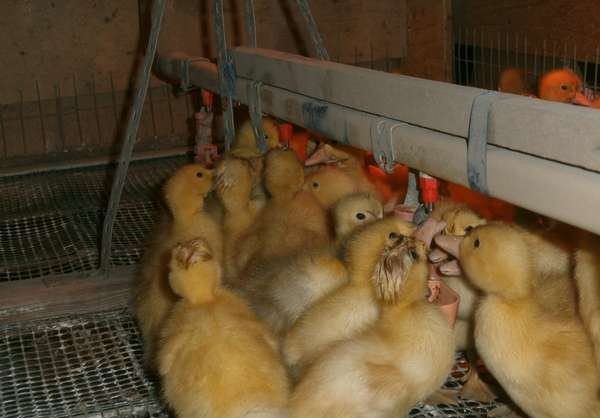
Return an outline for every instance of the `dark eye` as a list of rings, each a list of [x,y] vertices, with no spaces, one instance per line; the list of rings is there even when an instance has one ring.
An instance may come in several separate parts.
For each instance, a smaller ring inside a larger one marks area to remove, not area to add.
[[[364,220],[366,218],[365,214],[361,213],[357,213],[356,216],[356,218],[360,220]]]
[[[473,230],[473,226],[469,226],[465,227],[465,232],[468,233]]]
[[[390,232],[388,237],[389,237],[390,240],[397,240],[399,238],[397,233],[393,232]]]
[[[313,182],[312,185],[313,188],[315,189],[319,188],[319,183],[317,182]]]
[[[418,260],[419,257],[417,252],[413,249],[412,248],[409,252],[410,255],[413,260]]]
[[[476,239],[475,240],[473,244],[475,248],[479,248],[480,246],[480,242],[478,238]]]
[[[265,139],[269,139],[269,136],[265,134],[265,136],[264,134]]]
[[[203,173],[201,172],[197,172],[196,175],[198,178],[202,178],[203,177]]]
[[[568,86],[564,84],[563,84],[560,86],[561,90],[565,91],[568,90]]]

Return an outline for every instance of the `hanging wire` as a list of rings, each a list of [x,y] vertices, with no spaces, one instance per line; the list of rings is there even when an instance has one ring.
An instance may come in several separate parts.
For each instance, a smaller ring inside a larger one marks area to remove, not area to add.
[[[256,24],[254,8],[254,0],[245,0],[245,24],[247,37],[248,41],[248,45],[253,48],[257,48],[257,43]]]
[[[262,125],[262,113],[260,97],[261,83],[256,80],[249,84],[247,92],[248,100],[249,112],[254,135],[257,140],[258,149],[262,152],[266,152],[268,147],[267,140]],[[256,25],[254,7],[254,0],[245,0],[245,24],[249,47],[257,48]]]
[[[166,4],[166,0],[155,0],[153,6],[151,14],[151,29],[142,66],[138,70],[133,106],[129,115],[118,164],[112,186],[110,197],[104,221],[101,248],[100,269],[101,273],[109,274],[113,231],[119,204],[126,178],[128,169],[136,139],[143,107],[149,84],[151,68],[155,57],[158,41]]]
[[[217,44],[218,54],[217,59],[219,80],[221,99],[225,106],[223,114],[224,124],[224,135],[225,151],[229,151],[235,135],[235,129],[233,107],[233,97],[236,77],[235,72],[235,67],[227,45],[223,7],[223,0],[214,0],[213,4],[214,8],[214,16],[215,22],[214,27]]]
[[[319,32],[318,28],[314,19],[309,5],[307,0],[295,0],[306,22],[309,33],[314,45],[318,58],[322,60],[330,60],[328,52],[324,45],[323,40]]]

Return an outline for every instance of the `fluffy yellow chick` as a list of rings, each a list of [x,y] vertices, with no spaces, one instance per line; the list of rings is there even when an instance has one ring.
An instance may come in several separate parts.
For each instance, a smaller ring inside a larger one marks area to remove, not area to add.
[[[236,262],[239,271],[243,271],[250,260],[254,263],[273,257],[283,257],[305,248],[313,248],[328,244],[331,239],[331,234],[326,211],[311,193],[303,191],[304,175],[303,168],[293,150],[274,149],[268,152],[265,158],[264,185],[270,195],[270,199],[260,213],[254,225],[240,244]]]
[[[172,247],[178,242],[201,236],[211,243],[215,260],[222,260],[222,232],[218,223],[203,210],[204,198],[212,187],[213,173],[199,164],[191,164],[182,167],[167,181],[164,190],[164,198],[170,213],[158,224],[144,256],[139,274],[136,279],[135,290],[134,310],[144,343],[144,353],[149,366],[153,367],[154,348],[161,324],[176,299],[167,282],[168,264]]]
[[[272,258],[256,265],[246,273],[241,289],[260,319],[264,320],[278,334],[289,329],[303,312],[323,297],[345,283],[348,277],[346,268],[338,257],[336,245],[307,249],[286,257]],[[337,240],[345,239],[353,230],[383,217],[383,209],[381,203],[369,194],[361,193],[345,197],[333,208],[332,215],[336,228]]]
[[[456,276],[449,276],[444,279],[447,285],[451,288],[459,295],[460,301],[457,316],[457,322],[455,328],[457,332],[457,349],[463,350],[469,347],[472,342],[472,337],[473,316],[478,297],[478,292],[469,281],[465,280],[461,275]],[[475,227],[485,224],[486,220],[464,205],[448,199],[439,201],[430,216],[439,221],[444,221],[446,225],[443,232],[448,235],[459,236],[464,236]],[[431,256],[436,262],[435,256],[436,252],[434,251]]]
[[[475,337],[476,346],[486,365],[516,404],[532,417],[563,418],[600,417],[600,374],[594,359],[592,344],[579,317],[568,315],[559,307],[540,298],[539,291],[551,280],[569,281],[569,277],[563,274],[553,277],[551,272],[541,273],[537,266],[543,265],[538,250],[530,246],[525,231],[502,224],[490,224],[473,229],[460,244],[458,256],[465,274],[484,294],[476,314]]]
[[[379,306],[376,302],[372,284],[374,273],[382,261],[382,254],[405,237],[411,235],[414,231],[413,225],[397,218],[391,217],[377,221],[357,230],[349,239],[346,244],[344,260],[349,272],[349,282],[320,300],[303,314],[285,336],[282,348],[287,364],[294,369],[301,369],[311,362],[326,349],[335,343],[352,337],[371,326],[379,315]]]
[[[232,157],[225,157],[216,168],[216,175],[215,186],[217,195],[224,208],[223,224],[224,246],[224,282],[230,282],[237,277],[238,273],[235,262],[238,252],[238,245],[240,241],[250,229],[263,205],[261,201],[252,198],[253,180],[253,169],[248,160]]]
[[[442,385],[454,363],[453,335],[449,324],[437,306],[428,302],[425,297],[427,290],[428,267],[425,246],[412,238],[402,238],[384,250],[381,263],[369,285],[374,288],[373,294],[381,306],[381,313],[371,329],[357,336],[339,343],[323,354],[308,370],[293,393],[290,403],[290,418],[405,417],[416,403],[426,398]]]
[[[230,153],[233,156],[240,158],[250,159],[260,157],[263,153],[259,150],[258,145],[252,126],[251,121],[247,120],[242,124],[237,132],[235,140]],[[268,150],[279,147],[279,131],[276,123],[270,118],[262,117],[262,128],[267,140]]]
[[[305,165],[310,166],[322,164],[331,165],[350,177],[354,183],[357,191],[363,192],[378,193],[373,184],[370,182],[365,170],[364,163],[356,156],[339,148],[323,142],[305,162]]]
[[[176,246],[171,258],[169,281],[174,293],[182,298],[175,305],[165,321],[158,352],[158,367],[166,401],[179,418],[233,418],[254,416],[258,417],[285,418],[289,391],[286,372],[280,361],[276,343],[263,324],[259,322],[243,300],[221,286],[221,269],[206,240],[196,239]]]
[[[584,237],[581,247],[577,250],[576,254],[575,277],[577,285],[579,306],[579,311],[593,344],[597,366],[600,370],[600,237],[589,235]]]
[[[353,178],[336,167],[325,166],[306,174],[303,189],[304,190],[313,194],[324,208],[329,209],[342,198],[348,195],[360,192]]]

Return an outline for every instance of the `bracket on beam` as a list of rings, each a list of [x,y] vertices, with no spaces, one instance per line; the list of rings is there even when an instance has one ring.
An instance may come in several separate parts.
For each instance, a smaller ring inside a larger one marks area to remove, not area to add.
[[[395,163],[394,146],[392,140],[392,135],[395,128],[407,125],[401,122],[391,121],[385,118],[381,118],[374,120],[371,124],[370,133],[373,153],[376,161],[381,168],[388,173],[392,173]]]
[[[471,108],[467,152],[467,172],[469,184],[471,188],[479,192],[487,195],[489,193],[487,182],[487,157],[488,129],[489,115],[492,104],[500,98],[497,92],[489,91],[475,97]]]

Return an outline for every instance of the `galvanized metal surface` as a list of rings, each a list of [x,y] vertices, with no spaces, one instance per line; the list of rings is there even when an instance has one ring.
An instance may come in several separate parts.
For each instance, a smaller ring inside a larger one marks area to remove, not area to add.
[[[110,184],[111,169],[107,165],[92,167],[0,178],[0,193],[3,197],[0,201],[0,281],[19,280],[50,275],[92,271],[98,268],[99,233]],[[188,161],[188,157],[173,157],[132,163],[125,185],[123,201],[117,213],[111,262],[114,266],[135,264],[142,254],[145,241],[153,226],[159,203],[160,187],[166,178],[178,167]]]

